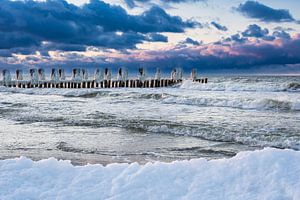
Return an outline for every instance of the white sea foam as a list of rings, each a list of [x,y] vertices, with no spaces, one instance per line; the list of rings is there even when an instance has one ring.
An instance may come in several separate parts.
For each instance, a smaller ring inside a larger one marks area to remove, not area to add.
[[[240,96],[232,97],[228,96],[221,97],[211,96],[213,97],[205,96],[198,97],[187,95],[189,96],[184,95],[185,93],[189,95],[188,91],[183,91],[183,93],[179,95],[172,95],[172,90],[170,94],[152,91],[144,90],[139,91],[123,90],[118,89],[114,90],[112,89],[108,90],[83,89],[56,89],[52,88],[48,89],[26,89],[6,88],[2,87],[0,90],[2,92],[15,92],[24,94],[47,95],[57,95],[71,97],[103,97],[105,96],[114,98],[118,95],[124,99],[128,98],[135,99],[153,99],[160,100],[164,103],[171,104],[181,104],[201,106],[223,107],[227,107],[243,109],[271,110],[284,111],[300,111],[300,103],[299,99],[284,99],[275,97],[268,98],[264,96],[252,97],[247,94]],[[189,89],[194,88],[189,86]],[[197,84],[197,88],[199,88]]]
[[[260,151],[238,153],[234,158],[208,161],[204,159],[197,159],[189,161],[178,161],[170,163],[155,162],[144,165],[132,164],[110,164],[105,167],[101,165],[74,166],[68,161],[59,161],[53,158],[35,162],[24,157],[0,161],[0,200],[47,199],[98,199],[198,199],[293,199],[300,199],[300,153],[292,150],[281,150],[268,148]]]

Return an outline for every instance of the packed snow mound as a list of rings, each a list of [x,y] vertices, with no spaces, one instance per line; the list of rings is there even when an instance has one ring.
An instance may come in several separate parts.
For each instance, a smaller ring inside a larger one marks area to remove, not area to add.
[[[57,160],[52,158],[35,162],[25,157],[0,161],[0,200],[13,199],[116,199],[198,199],[288,199],[300,199],[300,152],[289,150],[283,150],[267,148],[259,151],[238,153],[234,158],[208,161],[204,159],[198,159],[187,161],[178,161],[171,163],[164,163],[158,162],[141,165],[136,163],[130,164],[111,164],[106,166],[98,165],[74,166],[68,161]]]

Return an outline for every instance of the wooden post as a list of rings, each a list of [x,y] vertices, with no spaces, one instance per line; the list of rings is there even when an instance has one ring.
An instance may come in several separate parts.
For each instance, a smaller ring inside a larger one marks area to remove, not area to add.
[[[150,87],[153,88],[155,84],[155,80],[153,79],[151,79],[151,82]]]
[[[136,88],[138,84],[138,80],[134,80],[133,84],[133,88]]]

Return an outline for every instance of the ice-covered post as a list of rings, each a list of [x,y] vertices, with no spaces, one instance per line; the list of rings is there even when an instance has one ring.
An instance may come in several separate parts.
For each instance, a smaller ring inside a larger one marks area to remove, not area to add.
[[[94,73],[94,80],[99,83],[99,82],[103,81],[103,74],[101,70],[100,69],[96,69]]]
[[[44,81],[45,79],[45,72],[43,68],[39,68],[38,71],[38,78],[40,81]]]
[[[126,68],[119,68],[118,72],[117,77],[118,84],[117,87],[123,87],[125,82],[126,82],[126,81],[128,77],[128,72]]]
[[[123,81],[129,80],[128,79],[128,69],[127,68],[123,68]]]
[[[16,81],[22,81],[23,79],[23,74],[22,70],[17,69],[16,72]]]
[[[120,68],[118,69],[117,80],[119,81],[123,80],[123,75],[122,68]]]
[[[139,70],[138,78],[140,81],[144,81],[146,78],[145,72],[144,68],[139,68],[138,72]]]
[[[107,68],[105,68],[104,73],[104,80],[108,80],[106,81],[111,80],[111,71]]]
[[[33,87],[34,86],[38,84],[38,76],[37,69],[31,69],[29,70],[30,76],[30,81]]]
[[[81,73],[81,69],[77,68],[74,68],[72,71],[72,81],[79,82],[82,80]]]
[[[87,69],[82,69],[82,79],[84,80],[88,80],[88,73]]]
[[[58,78],[57,69],[53,68],[51,70],[50,79],[51,81],[56,82],[58,81]]]
[[[123,72],[122,68],[119,68],[118,71],[117,76],[117,80],[114,86],[114,84],[113,83],[113,87],[120,87],[120,84],[123,79]]]
[[[178,77],[176,68],[172,70],[171,75],[171,79],[173,80],[177,80],[177,75]]]
[[[101,69],[96,69],[94,73],[94,80],[95,86],[93,87],[98,87],[101,83],[101,81],[102,83],[104,78],[103,73]]]
[[[191,78],[192,81],[195,81],[197,78],[197,70],[196,69],[192,69],[190,78]]]
[[[64,81],[66,77],[65,76],[65,70],[61,68],[59,68],[58,71],[58,76],[59,80]]]
[[[9,70],[5,69],[2,71],[3,79],[3,83],[6,87],[7,86],[11,84],[11,75]]]
[[[155,80],[160,80],[161,78],[161,72],[159,68],[156,69],[155,78],[154,76]]]
[[[111,79],[111,71],[107,68],[105,68],[104,73],[104,87],[110,87]]]
[[[177,71],[177,79],[175,80],[182,80],[183,76],[183,72],[182,68],[178,68]]]
[[[45,82],[45,72],[43,68],[39,68],[38,71],[39,86],[39,87],[43,88],[48,86],[44,86],[48,83]]]
[[[81,73],[82,81],[80,84],[81,89],[82,88],[85,88],[86,86],[86,82],[88,79],[88,73],[86,69],[81,69]]]

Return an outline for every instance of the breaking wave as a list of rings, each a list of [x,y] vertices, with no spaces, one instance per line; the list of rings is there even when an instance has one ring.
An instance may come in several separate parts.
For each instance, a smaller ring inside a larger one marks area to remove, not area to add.
[[[289,83],[287,86],[287,89],[290,90],[295,90],[293,91],[299,90],[300,92],[300,83],[292,82],[293,83]]]
[[[110,97],[118,97],[122,96],[123,99],[152,99],[157,100],[164,99],[173,95],[163,92],[158,92],[150,91],[145,93],[136,91],[125,90],[117,89],[62,89],[48,88],[50,89],[38,88],[23,89],[15,88],[10,88],[0,87],[0,92],[20,93],[24,94],[35,95],[57,95],[67,97],[93,98]],[[142,89],[137,89],[140,90]]]
[[[137,119],[124,118],[109,114],[103,113],[97,113],[86,116],[84,119],[80,119],[65,117],[49,118],[46,116],[23,116],[16,120],[20,123],[34,123],[38,122],[55,123],[55,126],[72,126],[100,128],[103,127],[116,127],[121,128],[130,132],[139,133],[165,134],[176,135],[182,135],[189,136],[211,141],[222,142],[231,142],[256,147],[265,147],[288,148],[300,150],[300,135],[291,133],[288,129],[284,129],[280,130],[276,129],[271,129],[259,130],[253,127],[248,127],[246,132],[242,127],[231,128],[233,127],[227,127],[222,124],[218,124],[206,122],[188,123],[175,122],[163,120]],[[93,153],[103,154],[103,152],[94,152],[96,149],[88,150],[82,150],[74,148],[63,143],[62,143],[57,146],[59,150],[85,153],[82,151],[87,151],[86,153]]]
[[[300,92],[300,82],[281,82],[279,83],[275,81],[273,82],[264,82],[260,81],[256,82],[248,82],[244,80],[235,81],[229,80],[231,81],[222,81],[224,82],[218,81],[210,82],[207,84],[203,84],[195,83],[189,80],[185,80],[180,87],[182,89],[188,89],[204,91],[233,91],[260,92]]]
[[[285,101],[273,99],[262,99],[256,100],[258,99],[244,98],[229,99],[227,98],[193,98],[179,97],[173,98],[175,97],[171,97],[163,100],[164,103],[169,104],[182,104],[200,106],[226,107],[244,109],[268,110],[281,111],[300,111],[300,102]]]

